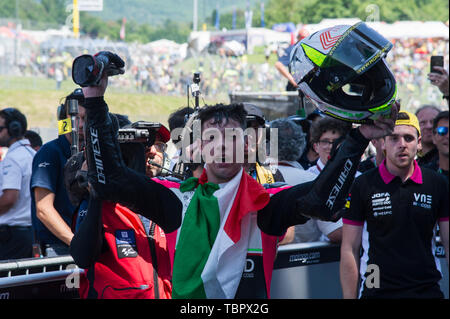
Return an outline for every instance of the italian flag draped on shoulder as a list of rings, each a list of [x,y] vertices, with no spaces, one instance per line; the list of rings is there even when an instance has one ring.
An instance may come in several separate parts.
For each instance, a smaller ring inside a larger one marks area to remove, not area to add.
[[[229,182],[219,185],[207,182],[206,169],[200,179],[191,178],[183,182],[179,187],[182,193],[195,190],[184,217],[177,242],[173,270],[173,298],[191,299],[196,298],[234,298],[236,292],[239,285],[245,264],[252,222],[250,213],[264,208],[270,200],[270,196],[262,186],[242,170]]]

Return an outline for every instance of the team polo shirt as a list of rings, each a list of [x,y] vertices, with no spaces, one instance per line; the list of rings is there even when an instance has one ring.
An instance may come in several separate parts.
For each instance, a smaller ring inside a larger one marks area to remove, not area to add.
[[[54,206],[65,222],[70,226],[72,222],[72,217],[75,207],[72,206],[65,188],[63,173],[64,166],[67,160],[71,155],[70,144],[64,135],[60,135],[58,138],[43,145],[36,154],[33,160],[31,181],[30,185],[32,201],[31,209],[32,213],[32,223],[38,241],[42,244],[47,244],[62,243],[58,238],[51,233],[41,221],[37,218],[36,213],[34,190],[35,186],[47,189],[55,194]]]
[[[355,179],[351,193],[351,204],[343,219],[344,224],[363,226],[362,243],[362,256],[360,262],[361,288],[359,297],[379,297],[383,298],[396,297],[439,297],[439,288],[438,283],[441,277],[439,260],[434,256],[435,244],[435,228],[437,221],[448,221],[449,212],[448,183],[441,175],[429,169],[421,167],[415,161],[413,175],[403,183],[400,178],[392,175],[387,169],[384,162],[377,168],[373,168]],[[379,289],[373,286],[374,281],[366,282],[373,279],[374,265],[378,266],[380,283]],[[437,291],[435,296],[431,291]],[[427,296],[423,291],[428,291]]]

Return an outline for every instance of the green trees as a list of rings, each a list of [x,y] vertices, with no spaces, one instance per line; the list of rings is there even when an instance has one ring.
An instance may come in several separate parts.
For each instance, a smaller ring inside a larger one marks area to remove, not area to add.
[[[443,0],[266,0],[250,0],[253,12],[253,26],[260,26],[260,2],[265,1],[265,24],[269,29],[276,23],[288,22],[299,23],[317,23],[326,18],[343,18],[356,17],[364,21],[374,11],[366,11],[374,5],[381,20],[390,23],[401,20],[419,20],[426,21],[433,20],[446,22],[449,18],[449,0]],[[101,13],[89,12],[80,12],[80,32],[95,37],[106,37],[112,40],[118,40],[123,15],[127,17],[125,41],[132,41],[147,42],[162,38],[166,38],[180,43],[185,42],[192,27],[191,21],[192,7],[192,1],[174,0],[157,1],[153,0],[109,0],[104,2],[106,12]],[[66,12],[66,7],[70,0],[6,0],[0,2],[0,18],[6,18],[13,19],[17,17],[22,20],[24,28],[42,28],[43,24],[55,26],[64,24],[70,12]],[[236,6],[236,28],[244,28],[244,22],[245,2],[234,0],[218,0],[220,5],[220,28],[232,29],[232,8]],[[199,14],[205,18],[209,30],[214,29],[215,17],[215,1],[207,0],[199,0]],[[107,12],[114,20],[107,20],[105,16]],[[202,21],[198,21],[200,29]]]
[[[390,23],[401,20],[419,20],[426,21],[433,20],[446,22],[449,18],[449,2],[446,0],[343,0],[305,0],[301,1],[295,0],[270,0],[266,6],[266,24],[270,26],[276,23],[283,22],[306,23],[318,23],[325,18],[345,18],[356,17],[365,20],[371,12],[366,11],[369,5],[376,5],[379,11],[380,20]]]

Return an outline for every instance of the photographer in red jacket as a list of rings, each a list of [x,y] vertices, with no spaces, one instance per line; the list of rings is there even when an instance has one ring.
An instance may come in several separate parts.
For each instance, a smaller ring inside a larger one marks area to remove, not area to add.
[[[171,266],[165,233],[154,222],[142,216],[119,204],[107,201],[99,201],[91,191],[88,201],[81,202],[79,210],[75,235],[70,246],[70,252],[76,264],[80,267],[86,269],[85,274],[80,282],[80,297],[99,299],[117,298],[138,299],[142,298],[151,299],[166,299],[171,298],[172,289],[171,278]],[[130,168],[141,173],[145,173],[145,161],[144,144],[137,141],[130,141],[120,144],[123,161]],[[82,194],[83,190],[87,185],[87,171],[81,169],[84,156],[73,156],[68,165],[66,172],[71,171],[67,176],[68,180],[67,184],[71,194]],[[149,137],[145,144],[152,144],[155,138],[164,139],[167,135],[163,126],[157,131],[157,123],[149,123],[156,128],[148,129]],[[137,126],[127,124],[127,139]],[[120,125],[126,123],[125,118],[118,116]],[[146,128],[136,128],[142,130]]]

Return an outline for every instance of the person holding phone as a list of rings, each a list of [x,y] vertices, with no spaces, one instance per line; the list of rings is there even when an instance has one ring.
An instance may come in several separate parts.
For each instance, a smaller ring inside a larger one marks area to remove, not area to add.
[[[431,84],[437,87],[443,94],[443,98],[447,100],[447,104],[449,105],[449,75],[448,71],[444,67],[444,61],[443,56],[432,56],[430,63],[430,73],[428,74],[428,78],[431,82]]]

